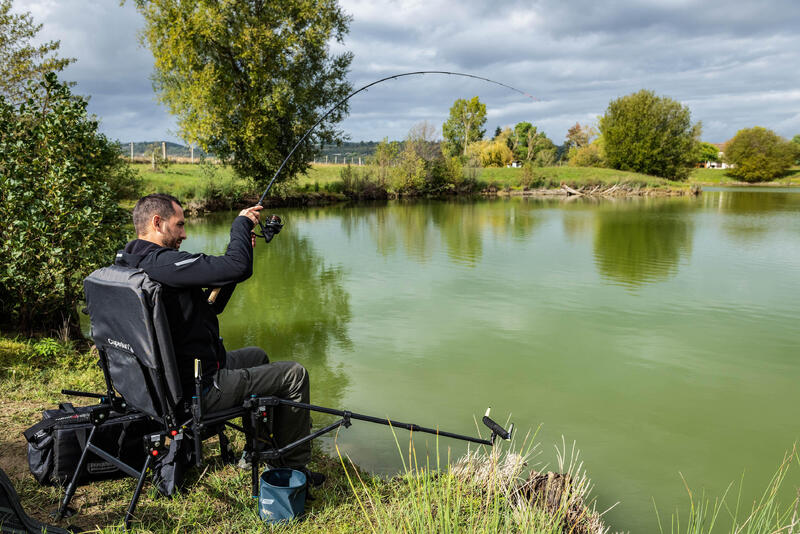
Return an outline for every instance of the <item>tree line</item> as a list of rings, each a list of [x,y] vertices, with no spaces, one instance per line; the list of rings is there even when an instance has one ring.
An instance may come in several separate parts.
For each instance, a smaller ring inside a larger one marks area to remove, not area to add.
[[[763,127],[742,129],[719,150],[717,146],[700,140],[702,125],[691,121],[690,109],[678,102],[645,89],[638,92],[612,100],[596,125],[576,124],[569,128],[562,144],[557,145],[529,122],[519,122],[512,128],[497,128],[492,139],[485,139],[486,106],[477,97],[456,100],[450,110],[449,117],[442,127],[442,154],[459,157],[463,165],[487,167],[501,167],[516,163],[539,167],[560,164],[587,167],[604,167],[647,174],[673,180],[686,180],[692,168],[702,163],[723,160],[733,166],[726,172],[739,179],[750,182],[772,180],[783,175],[793,164],[800,164],[800,133],[790,141]]]

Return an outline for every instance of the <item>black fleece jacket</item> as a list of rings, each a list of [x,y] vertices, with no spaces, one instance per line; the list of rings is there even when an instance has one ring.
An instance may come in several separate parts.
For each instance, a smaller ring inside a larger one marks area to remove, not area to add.
[[[185,392],[193,391],[193,375],[194,359],[201,359],[204,381],[208,385],[217,369],[225,367],[226,351],[219,334],[217,314],[221,313],[230,298],[237,283],[244,281],[252,275],[253,255],[250,233],[254,225],[248,217],[238,216],[233,222],[230,233],[230,240],[225,256],[210,256],[200,253],[194,254],[160,246],[154,243],[139,239],[132,240],[116,256],[116,265],[140,268],[161,285],[181,381]],[[207,299],[213,287],[222,288],[214,304],[210,305]]]

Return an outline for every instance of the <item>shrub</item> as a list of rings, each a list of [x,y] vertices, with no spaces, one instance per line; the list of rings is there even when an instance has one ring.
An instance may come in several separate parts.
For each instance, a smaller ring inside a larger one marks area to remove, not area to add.
[[[601,143],[596,141],[588,145],[578,148],[574,147],[569,150],[569,165],[580,167],[605,167],[605,160]]]
[[[728,174],[746,182],[758,182],[772,180],[781,176],[790,168],[795,158],[795,149],[792,143],[779,136],[774,132],[761,127],[740,130],[725,146],[724,159],[735,166],[728,170]]]
[[[504,140],[499,140],[486,143],[483,147],[480,153],[480,162],[483,167],[504,167],[512,162],[513,158],[513,153]]]
[[[124,182],[131,172],[126,161],[119,157],[119,147],[97,132],[97,122],[87,116],[85,100],[75,95],[50,72],[39,85],[43,98],[31,98],[17,107],[0,98],[0,255],[4,259],[0,269],[0,321],[22,331],[64,329],[75,335],[80,333],[76,305],[82,293],[82,279],[93,270],[112,261],[115,253],[124,242],[129,216],[117,205],[121,194],[110,185]],[[28,91],[34,96],[38,88],[31,83]]]
[[[692,124],[689,108],[667,97],[657,97],[653,91],[643,90],[610,102],[605,114],[600,119],[599,126],[604,142],[606,160],[609,167],[621,170],[638,172],[675,180],[683,180],[688,177],[701,127],[699,123]]]

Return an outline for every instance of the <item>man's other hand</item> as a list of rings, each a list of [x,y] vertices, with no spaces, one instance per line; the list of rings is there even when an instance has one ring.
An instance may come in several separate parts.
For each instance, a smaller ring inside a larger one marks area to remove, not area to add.
[[[243,209],[239,214],[239,216],[244,216],[248,218],[256,225],[259,223],[259,213],[264,207],[260,205],[256,205],[249,208]]]

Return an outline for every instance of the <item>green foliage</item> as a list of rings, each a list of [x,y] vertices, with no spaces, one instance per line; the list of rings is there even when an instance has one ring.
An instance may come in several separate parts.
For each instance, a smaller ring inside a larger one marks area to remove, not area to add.
[[[484,142],[480,152],[480,162],[482,167],[504,167],[512,162],[513,158],[513,154],[504,139],[495,139],[497,140]]]
[[[268,3],[247,0],[183,2],[179,0],[136,0],[136,4],[146,23],[142,38],[152,51],[155,59],[154,87],[160,99],[177,117],[182,137],[230,163],[239,176],[252,178],[261,187],[268,181],[301,137],[333,103],[343,99],[352,89],[344,79],[353,55],[349,53],[333,54],[329,46],[332,40],[341,42],[348,29],[349,20],[334,0],[290,0]],[[335,126],[348,112],[344,104],[328,116],[297,150],[278,179],[284,181],[307,170],[320,146],[341,138]]]
[[[388,138],[384,138],[376,147],[373,155],[370,160],[375,166],[377,170],[377,178],[380,184],[385,186],[389,178],[389,170],[395,163],[399,153],[400,144],[396,141],[388,142]]]
[[[701,127],[699,123],[692,124],[689,108],[667,97],[657,97],[653,91],[643,90],[610,102],[605,114],[601,117],[599,127],[605,143],[606,162],[612,168],[643,173],[675,180],[683,180],[688,177]]]
[[[796,156],[795,163],[796,165],[800,165],[800,134],[796,134],[792,139],[792,142],[796,145],[795,148]]]
[[[133,174],[115,144],[97,132],[97,123],[86,115],[86,101],[74,96],[51,72],[39,86],[29,88],[31,97],[17,108],[0,96],[0,231],[0,254],[4,259],[0,272],[0,300],[2,321],[22,330],[67,328],[76,333],[78,324],[75,304],[81,293],[82,279],[93,270],[111,262],[116,250],[124,243],[127,215],[118,205],[121,193],[112,188],[112,184],[123,183]]]
[[[30,43],[36,40],[36,35],[41,30],[42,24],[35,24],[29,12],[18,14],[11,13],[12,0],[0,0],[0,95],[5,96],[9,102],[17,104],[24,100],[28,81],[39,81],[46,72],[59,71],[75,60],[71,58],[58,58],[55,54],[59,47],[59,41],[51,41],[36,45]]]
[[[606,166],[603,144],[600,140],[596,140],[590,144],[583,146],[574,146],[568,151],[569,165],[580,167],[602,167]]]
[[[509,141],[515,159],[524,162],[535,162],[539,160],[538,166],[546,166],[553,163],[548,163],[551,159],[550,155],[539,158],[539,154],[543,151],[548,151],[553,150],[552,159],[554,163],[555,159],[555,145],[543,132],[539,132],[538,129],[529,122],[520,122],[515,125],[513,132],[510,136]]]
[[[144,152],[144,156],[150,159],[151,163],[151,172],[162,172],[168,168],[170,164],[168,157],[164,157],[164,151],[159,143],[152,143],[147,146]]]
[[[443,136],[445,140],[445,152],[450,156],[466,155],[468,145],[482,139],[485,133],[483,127],[486,121],[486,107],[476,96],[471,99],[457,99],[450,109],[449,119],[443,124]]]
[[[758,182],[772,180],[781,176],[790,168],[796,157],[796,149],[794,143],[790,142],[779,136],[773,131],[760,127],[740,130],[725,146],[724,155],[726,161],[735,166],[726,172],[739,179],[749,182]]]
[[[697,144],[694,159],[694,163],[718,162],[720,161],[719,154],[720,150],[713,144],[705,142],[701,142]]]

